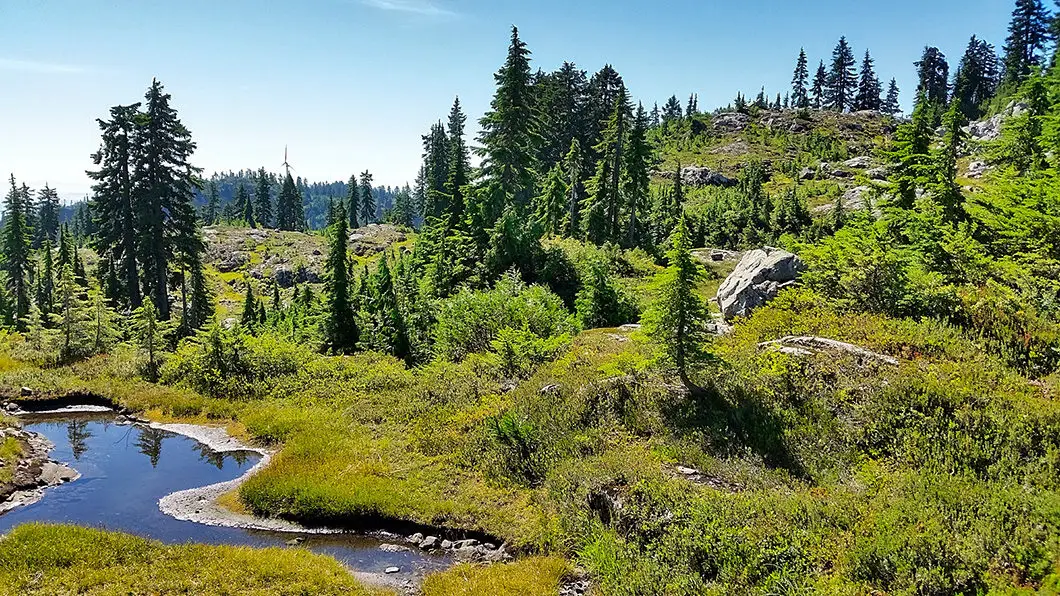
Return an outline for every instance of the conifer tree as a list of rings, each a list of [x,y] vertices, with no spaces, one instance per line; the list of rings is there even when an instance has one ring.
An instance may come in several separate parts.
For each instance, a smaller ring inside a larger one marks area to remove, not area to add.
[[[582,193],[583,188],[582,179],[582,153],[580,144],[577,138],[573,138],[563,164],[565,176],[567,183],[567,213],[563,224],[564,233],[571,238],[578,236],[580,225],[578,214],[579,207],[583,198]]]
[[[381,348],[398,358],[404,359],[408,358],[410,349],[407,329],[400,310],[394,282],[390,267],[388,263],[388,259],[385,255],[381,260],[372,279],[373,294],[372,299],[372,309],[375,320],[375,333]]]
[[[835,197],[830,215],[830,226],[833,234],[839,231],[846,224],[846,210],[843,199],[842,192]]]
[[[920,89],[910,122],[899,127],[896,135],[895,148],[891,155],[892,161],[896,163],[892,177],[895,184],[895,193],[894,206],[906,210],[913,208],[916,197],[916,190],[923,181],[929,164],[930,144],[933,133],[929,103],[926,99],[924,91]]]
[[[642,104],[638,104],[638,108],[631,127],[625,154],[624,196],[627,214],[625,241],[629,247],[639,246],[641,221],[647,203],[650,180],[650,164],[652,157],[652,149],[647,139],[648,122],[646,113]]]
[[[38,208],[36,220],[35,237],[34,243],[35,247],[41,246],[46,238],[50,238],[54,242],[57,237],[59,226],[59,217],[60,203],[57,191],[46,184],[38,193]]]
[[[359,332],[350,299],[350,290],[348,260],[348,252],[349,231],[347,225],[348,218],[343,203],[338,203],[336,210],[336,222],[329,232],[331,236],[328,257],[326,263],[327,285],[327,306],[324,325],[324,348],[328,353],[347,354],[355,350],[359,339]]]
[[[441,218],[443,214],[449,212],[448,198],[446,194],[446,184],[452,165],[449,149],[451,142],[442,123],[438,122],[432,126],[428,135],[423,136],[424,152],[423,158],[425,203],[423,210],[424,218]]]
[[[291,231],[301,231],[305,225],[302,196],[288,170],[284,179],[277,200],[277,212],[276,216],[277,226],[280,230]]]
[[[260,168],[257,175],[256,180],[254,203],[254,212],[253,216],[257,223],[264,228],[271,227],[273,222],[273,215],[271,191],[271,180],[264,168]]]
[[[568,188],[561,163],[557,163],[550,171],[543,186],[542,193],[533,200],[535,217],[540,224],[543,233],[547,235],[557,234],[562,231],[562,224],[567,211],[567,198]]]
[[[409,227],[413,225],[415,214],[412,197],[407,185],[404,189],[398,191],[394,196],[394,205],[389,217],[390,221],[398,225]]]
[[[257,326],[257,303],[253,292],[253,288],[248,278],[244,280],[246,287],[240,322],[243,328],[249,332],[253,333]]]
[[[657,297],[643,317],[646,331],[663,349],[666,360],[675,367],[681,380],[686,386],[690,386],[689,371],[711,357],[704,349],[708,338],[707,325],[710,320],[709,312],[697,289],[704,274],[691,255],[688,228],[684,217],[680,217],[671,240],[671,247],[668,253],[669,266],[657,279]]]
[[[803,109],[808,108],[810,105],[807,87],[809,76],[807,56],[804,49],[800,49],[800,53],[797,62],[792,81],[792,88],[791,101],[792,107]]]
[[[40,250],[40,271],[38,277],[36,305],[45,321],[49,321],[49,315],[53,312],[54,304],[55,271],[53,253],[53,246],[51,240],[46,239]]]
[[[58,323],[62,338],[59,354],[61,361],[69,361],[74,358],[91,354],[92,342],[92,329],[93,315],[82,296],[81,289],[76,283],[71,265],[67,264],[60,267],[58,289]]]
[[[533,157],[538,140],[529,60],[530,53],[519,37],[517,28],[513,26],[507,59],[495,76],[497,88],[489,110],[480,121],[481,135],[477,138],[481,145],[482,175],[487,181],[487,190],[496,196],[486,198],[491,202],[484,211],[488,212],[484,223],[490,227],[507,205],[525,206],[534,192],[535,165]]]
[[[207,201],[204,212],[203,217],[204,224],[208,226],[215,225],[220,214],[220,197],[219,190],[215,181],[210,181],[208,187]]]
[[[855,65],[854,55],[845,37],[841,37],[833,52],[831,67],[828,75],[825,96],[828,108],[840,112],[844,111],[852,107],[857,85],[857,77],[854,69]]]
[[[16,327],[20,330],[25,330],[24,320],[29,314],[31,303],[29,289],[29,279],[31,272],[29,231],[26,226],[24,196],[12,175],[10,179],[11,188],[5,199],[3,223],[3,267],[6,273],[7,289],[13,300],[13,317]]]
[[[601,245],[609,239],[609,232],[608,205],[617,202],[617,197],[611,196],[612,160],[605,157],[598,161],[595,175],[587,183],[588,194],[584,200],[580,210],[580,217],[582,237],[589,242]]]
[[[458,96],[454,101],[450,113],[448,127],[449,136],[448,143],[449,167],[445,187],[447,195],[449,225],[455,226],[463,222],[466,199],[464,194],[465,188],[469,182],[470,158],[464,139],[464,129],[466,118],[461,109]]]
[[[1043,51],[1051,36],[1052,18],[1041,0],[1017,0],[1008,29],[1009,34],[1004,47],[1004,84],[1010,88],[1018,86],[1034,67],[1041,65]]]
[[[863,110],[880,111],[882,106],[881,94],[882,90],[881,84],[875,73],[874,67],[874,63],[868,50],[866,50],[861,69],[857,95],[854,101],[855,110]]]
[[[256,228],[256,223],[254,218],[253,203],[249,192],[244,184],[240,183],[237,189],[235,197],[235,211],[244,224],[252,228]]]
[[[828,84],[828,76],[823,61],[821,61],[814,77],[812,89],[812,108],[819,110],[824,108],[826,104],[826,92]]]
[[[915,63],[918,76],[918,91],[923,90],[926,100],[935,105],[937,110],[948,103],[949,83],[949,66],[945,56],[938,48],[929,46],[924,49],[921,59]]]
[[[960,185],[956,181],[958,169],[957,164],[962,152],[962,147],[966,139],[966,133],[962,130],[966,123],[960,104],[954,101],[943,120],[945,131],[942,146],[935,159],[936,165],[935,198],[943,209],[943,217],[948,223],[955,224],[965,219],[964,198]]]
[[[96,183],[92,188],[94,194],[91,209],[97,229],[95,248],[99,254],[114,264],[118,286],[122,291],[124,305],[135,310],[142,304],[140,271],[137,262],[137,242],[140,229],[137,217],[138,207],[132,179],[139,145],[134,138],[140,103],[124,106],[116,106],[110,109],[110,120],[98,120],[102,135],[101,149],[91,157],[99,169],[87,173]]]
[[[662,111],[662,121],[664,126],[668,124],[681,119],[682,115],[680,103],[676,96],[672,96],[665,104]]]
[[[892,78],[888,87],[887,93],[881,109],[883,113],[893,116],[898,115],[901,111],[899,100],[899,90],[895,78]]]
[[[162,349],[164,327],[159,321],[157,311],[152,300],[147,300],[143,306],[134,312],[134,328],[139,346],[146,356],[147,360],[144,366],[144,375],[151,383],[158,380],[160,366],[159,353]]]
[[[973,35],[959,64],[953,86],[953,101],[958,102],[965,118],[972,120],[982,117],[985,104],[993,97],[998,85],[999,69],[997,56],[993,46]]]
[[[360,204],[360,219],[362,223],[366,225],[376,220],[376,215],[377,207],[372,186],[373,176],[367,170],[361,173],[360,188],[361,199]]]
[[[360,227],[358,221],[357,213],[360,205],[360,188],[357,180],[356,175],[351,175],[347,183],[347,191],[346,202],[344,207],[345,211],[348,215],[349,220],[348,224],[351,229],[356,229]]]
[[[108,300],[99,289],[94,288],[89,290],[89,306],[91,313],[92,352],[96,354],[102,354],[107,352],[109,348],[120,336],[117,326],[118,316],[108,304]]]

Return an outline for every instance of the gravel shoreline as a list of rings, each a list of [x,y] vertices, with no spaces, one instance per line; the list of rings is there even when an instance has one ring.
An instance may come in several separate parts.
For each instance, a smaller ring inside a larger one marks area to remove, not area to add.
[[[18,429],[0,429],[0,438],[10,436],[22,441],[29,450],[21,457],[12,483],[0,488],[4,494],[0,494],[0,515],[19,507],[35,503],[44,497],[47,488],[74,481],[80,478],[80,473],[68,465],[51,460],[48,456],[56,446],[42,435]]]

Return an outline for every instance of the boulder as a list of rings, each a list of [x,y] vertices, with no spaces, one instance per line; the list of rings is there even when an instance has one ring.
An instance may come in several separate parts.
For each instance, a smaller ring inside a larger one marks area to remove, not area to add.
[[[427,550],[437,548],[439,543],[439,539],[434,536],[427,536],[419,545],[421,549]]]
[[[227,273],[233,272],[241,268],[247,263],[248,259],[245,253],[236,251],[227,254],[217,265],[218,272]]]
[[[801,170],[799,174],[799,180],[812,180],[816,178],[817,174],[817,170],[813,168],[807,167]]]
[[[717,299],[720,309],[726,320],[749,315],[755,309],[776,297],[780,290],[795,282],[805,267],[800,258],[789,252],[770,247],[765,247],[745,254],[732,274],[728,276],[719,289]]]
[[[867,207],[872,189],[867,186],[859,186],[848,190],[843,195],[843,205],[846,209],[857,210],[863,209]]]
[[[295,276],[293,271],[287,266],[279,266],[274,269],[273,277],[278,286],[282,288],[289,288],[295,286]]]
[[[883,181],[888,179],[889,172],[887,168],[883,167],[876,167],[878,168],[873,168],[866,171],[866,175],[872,180]]]
[[[698,187],[712,186],[729,187],[737,185],[737,181],[726,176],[720,173],[704,167],[689,166],[682,169],[681,174],[683,183],[689,186]]]
[[[970,162],[967,175],[968,178],[977,179],[983,177],[990,168],[988,164],[985,161],[978,160]]]
[[[744,130],[751,119],[745,114],[737,112],[730,112],[718,115],[714,118],[712,123],[715,130],[730,132],[739,132]]]

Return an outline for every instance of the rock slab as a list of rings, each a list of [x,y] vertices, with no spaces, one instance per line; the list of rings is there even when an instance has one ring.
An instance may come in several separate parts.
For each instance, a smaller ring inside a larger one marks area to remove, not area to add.
[[[792,253],[772,247],[764,247],[745,254],[735,269],[722,284],[718,292],[717,301],[724,318],[728,321],[749,315],[752,311],[776,297],[781,290],[795,282],[805,267],[801,259]]]

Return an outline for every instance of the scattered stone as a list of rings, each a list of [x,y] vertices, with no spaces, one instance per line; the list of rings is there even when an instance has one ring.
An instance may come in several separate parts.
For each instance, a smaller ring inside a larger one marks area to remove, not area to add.
[[[756,308],[775,298],[781,290],[793,284],[805,267],[801,259],[792,253],[771,247],[765,247],[746,253],[733,272],[723,283],[718,292],[717,301],[725,320],[730,321],[737,317],[746,316]]]
[[[424,539],[423,533],[415,533],[406,539],[407,542],[412,543],[419,545]]]
[[[866,175],[872,180],[880,181],[888,179],[889,172],[887,168],[883,167],[876,167],[878,168],[873,168],[866,171]]]
[[[279,266],[274,269],[273,278],[277,285],[282,288],[289,288],[295,286],[295,278],[294,273],[288,266]]]
[[[990,166],[985,161],[978,160],[970,162],[967,175],[968,178],[977,179],[981,178],[984,175],[990,170]]]
[[[230,273],[242,268],[248,261],[246,254],[240,251],[234,251],[228,253],[217,265],[218,271],[222,273]]]
[[[811,336],[787,336],[780,339],[759,344],[758,348],[773,348],[783,351],[788,347],[787,353],[799,356],[808,356],[824,351],[836,351],[856,355],[860,360],[878,362],[895,366],[900,363],[896,358],[871,351],[853,344],[826,338]]]
[[[745,113],[734,112],[722,114],[715,117],[712,122],[714,129],[719,131],[734,132],[743,131],[749,123],[750,119]]]
[[[557,384],[549,384],[541,388],[540,393],[544,395],[549,395],[557,393],[560,389],[560,386]]]
[[[845,167],[850,168],[864,169],[870,167],[872,164],[872,159],[867,156],[860,156],[848,160],[842,163]]]
[[[391,566],[386,568],[384,572],[389,575],[390,574],[395,574],[400,572],[401,571],[400,567],[395,566]]]
[[[637,331],[641,329],[641,324],[625,324],[618,327],[619,331],[626,332],[633,332]]]
[[[20,388],[20,395],[23,397],[28,397],[33,395],[33,390],[30,388],[24,386]]]
[[[453,542],[452,542],[448,540],[442,540],[441,544],[441,548],[447,550],[451,549],[453,546]]]
[[[288,546],[296,546],[300,545],[305,541],[304,537],[299,536],[286,541],[285,544]]]
[[[410,552],[408,551],[412,550],[405,546],[387,543],[385,543],[380,545],[379,549],[384,552],[391,553]]]
[[[801,170],[799,174],[799,179],[804,181],[808,180],[812,180],[816,178],[817,174],[817,170],[810,167],[806,167]]]
[[[697,187],[713,186],[726,187],[731,187],[736,185],[737,181],[711,169],[703,167],[689,166],[683,168],[681,172],[682,182],[688,186]]]
[[[457,549],[463,549],[469,547],[474,547],[478,545],[479,541],[472,539],[466,539],[453,542],[453,547]]]
[[[438,547],[439,539],[434,536],[428,536],[419,543],[420,548],[426,550],[433,549]]]
[[[843,205],[846,209],[859,210],[868,207],[868,199],[872,191],[871,187],[865,186],[859,186],[848,190],[843,195]]]

